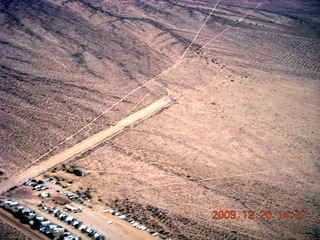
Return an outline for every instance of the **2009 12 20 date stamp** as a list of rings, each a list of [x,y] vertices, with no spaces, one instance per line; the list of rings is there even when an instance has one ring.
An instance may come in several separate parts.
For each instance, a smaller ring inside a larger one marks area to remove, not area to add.
[[[281,210],[277,211],[265,210],[256,211],[250,210],[239,211],[231,210],[213,210],[213,214],[212,219],[218,220],[227,219],[239,219],[260,220],[265,220],[276,219],[280,220],[291,219],[302,220],[306,218],[307,216],[307,210],[302,210],[298,209],[300,210],[291,211],[285,210],[286,211]]]

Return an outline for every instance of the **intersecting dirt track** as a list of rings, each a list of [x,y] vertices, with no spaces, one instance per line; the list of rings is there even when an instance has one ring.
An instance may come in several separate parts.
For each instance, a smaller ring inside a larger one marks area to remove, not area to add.
[[[125,1],[90,0],[4,0],[0,8],[1,36],[1,87],[0,160],[0,193],[24,180],[36,176],[57,178],[74,193],[83,193],[90,190],[93,209],[112,208],[156,231],[164,238],[183,240],[240,239],[319,239],[319,220],[320,93],[320,67],[319,62],[320,42],[319,1],[233,0],[132,0]],[[274,216],[269,220],[244,219],[242,213],[251,210],[257,213],[264,210],[271,210]],[[212,219],[212,210],[229,211],[233,210],[240,214],[236,219]],[[306,209],[308,215],[303,220],[279,218],[279,212],[293,212]],[[86,173],[80,178],[66,171],[75,168]],[[119,238],[131,235],[124,221],[119,224],[124,231]],[[15,192],[9,192],[4,198],[14,196]],[[38,203],[38,195],[34,199],[24,199]],[[104,230],[106,226],[102,224],[96,227]]]
[[[16,185],[20,182],[37,176],[42,173],[54,166],[62,163],[92,148],[125,129],[126,127],[146,118],[151,115],[165,107],[170,102],[169,98],[164,98],[157,101],[145,108],[127,117],[120,121],[115,125],[100,132],[65,150],[63,152],[59,153],[43,162],[34,164],[23,169],[19,175],[15,175],[6,181],[1,183],[0,188],[0,192],[6,191],[11,187]]]

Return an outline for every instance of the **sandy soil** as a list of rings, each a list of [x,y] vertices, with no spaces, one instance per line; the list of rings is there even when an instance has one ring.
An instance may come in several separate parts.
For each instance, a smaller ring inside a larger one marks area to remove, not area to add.
[[[31,229],[29,225],[24,225],[19,222],[13,215],[4,210],[5,209],[0,208],[0,218],[11,226],[18,230],[19,231],[24,232],[22,233],[28,237],[22,238],[24,237],[20,236],[20,239],[42,239],[46,240],[50,238],[48,238],[42,234],[38,232]],[[5,227],[3,227],[1,231],[3,231],[1,234],[1,239],[13,239],[11,238],[8,235],[6,236],[3,235],[5,230]]]
[[[94,135],[54,156],[40,163],[36,161],[29,166],[29,165],[22,169],[19,175],[14,175],[6,181],[1,183],[0,192],[5,192],[11,187],[17,185],[21,182],[25,181],[28,179],[33,178],[37,176],[43,172],[56,165],[64,162],[73,157],[85,152],[109,138],[120,132],[131,125],[146,118],[165,107],[169,102],[169,98],[164,98],[155,102],[149,106],[125,118],[117,123],[116,125],[109,128]]]
[[[225,1],[221,2],[190,50],[191,55],[172,71],[163,74],[149,86],[143,87],[74,138],[50,154],[55,155],[121,120],[139,103],[134,111],[138,111],[169,94],[174,104],[158,113],[75,158],[70,159],[67,165],[75,165],[87,174],[82,178],[73,178],[74,190],[90,188],[97,208],[113,207],[171,239],[319,239],[319,203],[320,109],[319,20],[319,3],[315,1],[266,1],[255,11],[239,23],[240,19],[258,4],[254,1]],[[177,62],[216,3],[207,0],[191,1],[90,1],[86,0],[64,1],[23,2],[15,0],[2,5],[0,18],[4,31],[2,38],[1,76],[4,82],[1,127],[1,183],[64,140],[131,91],[154,77]],[[252,210],[258,214],[265,209],[271,209],[275,218],[263,221],[256,214],[254,220],[244,219],[242,212]],[[214,210],[236,210],[240,218],[213,220],[212,216]],[[303,220],[277,218],[279,211],[289,211],[293,217],[297,210],[307,210],[307,217]],[[34,176],[41,171],[35,168]]]

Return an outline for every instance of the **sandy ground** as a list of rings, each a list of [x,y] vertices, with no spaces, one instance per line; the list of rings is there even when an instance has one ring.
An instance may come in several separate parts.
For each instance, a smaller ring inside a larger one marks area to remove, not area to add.
[[[258,4],[254,1],[226,1],[222,1],[189,51],[195,53],[182,64],[157,79],[157,90],[145,98],[153,89],[144,88],[118,106],[89,129],[67,143],[67,148],[122,119],[140,100],[140,109],[166,95],[168,88],[174,104],[150,118],[135,125],[88,151],[65,163],[75,165],[88,174],[83,178],[74,178],[75,187],[91,188],[94,201],[102,200],[102,204],[119,210],[175,239],[319,239],[319,195],[320,115],[319,88],[320,69],[318,57],[319,49],[319,3],[302,1],[266,1],[240,24],[234,24]],[[2,74],[4,83],[3,120],[0,167],[5,171],[1,180],[7,178],[65,139],[123,96],[176,62],[184,51],[210,12],[211,1],[128,1],[124,2],[96,1],[43,1],[42,5],[14,1],[3,6],[6,10],[1,12],[5,31],[3,45],[4,53]],[[212,220],[213,209],[242,211],[271,209],[276,217],[279,211],[308,210],[308,216],[303,220],[273,218],[265,222],[256,217],[253,222],[242,218]],[[36,167],[29,172],[32,177],[45,170]],[[203,49],[197,49],[212,39],[211,43]],[[51,162],[50,167],[58,163],[60,159]],[[18,180],[10,178],[13,185]]]
[[[0,188],[0,192],[8,190],[11,186],[15,186],[21,182],[26,180],[37,176],[41,173],[56,165],[64,162],[69,159],[78,155],[101,143],[102,142],[118,133],[126,128],[126,127],[146,118],[151,115],[163,108],[169,103],[169,98],[164,98],[155,102],[149,106],[125,118],[117,123],[116,125],[109,128],[96,134],[66,150],[56,155],[41,163],[33,163],[38,165],[28,166],[18,175],[13,175],[10,179],[6,181],[1,183]]]
[[[317,97],[319,86],[318,82],[280,75],[245,69],[216,69],[216,75],[209,76],[210,65],[200,72],[196,71],[200,59],[192,59],[187,64],[176,69],[180,74],[170,74],[170,78],[179,81],[192,81],[191,74],[197,72],[201,81],[193,91],[185,90],[180,86],[175,85],[169,86],[173,95],[176,89],[178,99],[176,104],[160,114],[137,126],[84,157],[70,162],[89,173],[85,178],[79,180],[79,185],[96,189],[96,196],[109,196],[105,204],[110,204],[116,199],[128,199],[142,203],[135,208],[141,218],[146,217],[149,223],[153,215],[147,210],[150,205],[174,216],[182,216],[202,222],[202,226],[208,226],[206,234],[219,238],[236,231],[235,236],[241,238],[258,238],[267,239],[270,234],[278,239],[288,236],[306,239],[316,235],[318,212],[316,205],[319,201],[317,196],[319,176],[317,169],[319,136],[319,102]],[[243,219],[242,212],[252,210],[258,213],[266,209],[272,209],[274,218],[268,221]],[[240,217],[235,220],[211,220],[213,209],[222,210],[236,210]],[[308,216],[303,220],[279,220],[279,211],[291,211],[291,218],[299,209],[308,211]],[[193,223],[174,226],[182,232],[193,231]],[[126,208],[131,202],[124,201],[117,208],[131,210]],[[234,72],[247,71],[242,75]],[[215,235],[214,230],[223,234]],[[205,65],[205,57],[200,62]],[[179,78],[183,72],[185,77]]]
[[[84,211],[75,213],[65,212],[68,216],[74,217],[83,222],[84,225],[95,230],[100,234],[104,236],[109,240],[134,239],[150,239],[150,234],[144,231],[138,230],[125,221],[120,220],[118,216],[114,216],[109,213],[103,213],[104,207],[97,203],[93,203],[85,202],[94,208],[90,209],[78,203],[70,203],[69,206],[82,206]],[[31,187],[23,186],[11,193],[11,198],[18,202],[22,205],[30,208],[36,211],[37,214],[46,218],[50,221],[67,229],[75,236],[79,235],[84,239],[90,239],[89,237],[66,223],[59,220],[47,212],[41,212],[37,206],[39,201],[43,201],[45,206],[50,207],[54,206],[63,212],[63,206],[55,204],[50,199],[56,196],[61,196],[56,190],[62,191],[66,193],[73,193],[62,188],[49,182],[48,182],[42,185],[49,187],[51,189],[45,190],[51,194],[51,198],[42,198],[38,197],[39,192],[37,191],[31,190]],[[110,225],[106,224],[110,220],[114,222]],[[24,230],[25,226],[21,224],[22,230]],[[152,237],[152,239],[160,239],[156,237]],[[7,223],[11,225],[11,221]],[[28,229],[31,233],[32,230]]]
[[[32,230],[29,225],[22,224],[11,214],[4,210],[5,209],[0,208],[0,218],[15,228],[24,233],[24,234],[32,239],[41,239],[46,240],[50,238],[48,238],[39,232],[37,231]]]

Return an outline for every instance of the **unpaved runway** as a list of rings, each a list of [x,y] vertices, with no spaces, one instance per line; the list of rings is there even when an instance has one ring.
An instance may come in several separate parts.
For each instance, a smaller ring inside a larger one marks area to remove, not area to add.
[[[88,150],[109,138],[120,132],[128,126],[140,120],[144,119],[158,111],[168,105],[170,101],[169,98],[165,97],[157,101],[143,109],[127,117],[120,121],[115,125],[96,134],[69,148],[53,156],[37,165],[32,166],[12,176],[6,181],[0,184],[0,192],[3,192],[7,190],[11,187],[16,185],[23,181],[36,176],[50,168],[58,164],[62,163],[71,158]]]

